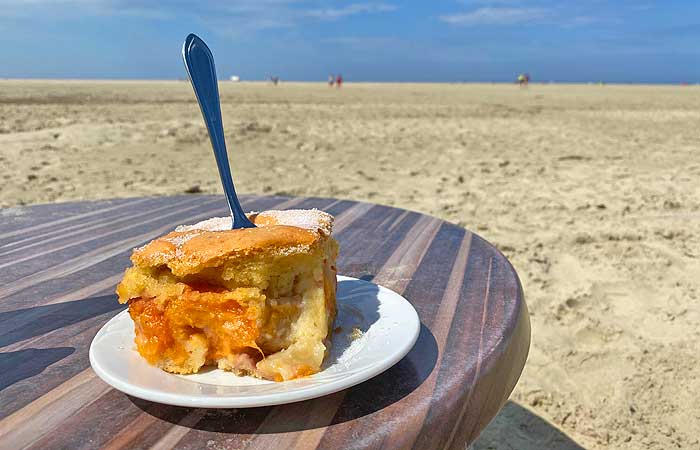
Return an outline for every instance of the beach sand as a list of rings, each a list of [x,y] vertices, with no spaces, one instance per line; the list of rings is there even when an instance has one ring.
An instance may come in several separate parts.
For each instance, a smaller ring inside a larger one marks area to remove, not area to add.
[[[532,345],[527,366],[510,402],[475,445],[475,449],[643,449],[700,448],[700,343],[700,95],[700,87],[564,85],[532,85],[526,90],[513,85],[347,84],[341,91],[319,84],[226,83],[221,86],[224,121],[236,186],[241,193],[329,196],[388,204],[432,214],[471,229],[494,243],[510,258],[521,277],[531,313]],[[188,82],[0,81],[0,206],[11,206],[43,202],[199,192],[221,193],[218,175],[200,113]]]

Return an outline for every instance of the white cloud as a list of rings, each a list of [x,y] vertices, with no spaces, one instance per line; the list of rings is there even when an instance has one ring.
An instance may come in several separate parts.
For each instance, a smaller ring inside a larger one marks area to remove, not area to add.
[[[355,3],[343,6],[336,2],[322,2],[318,0],[237,0],[229,4],[213,0],[203,0],[197,3],[197,7],[192,9],[190,0],[174,0],[160,4],[151,4],[135,0],[0,0],[0,8],[5,18],[13,17],[30,18],[78,18],[93,16],[128,16],[159,20],[164,20],[187,16],[199,20],[204,24],[228,23],[230,27],[249,30],[293,27],[307,23],[339,20],[345,17],[357,15],[382,13],[396,10],[396,6],[387,3],[375,2]]]
[[[305,10],[304,14],[308,17],[312,17],[320,19],[331,20],[353,15],[365,13],[377,13],[394,11],[397,8],[393,5],[382,3],[356,3],[344,7],[336,8],[326,8]]]
[[[503,8],[483,7],[472,11],[440,16],[440,20],[451,25],[473,26],[482,25],[509,25],[521,23],[527,23],[540,22],[550,18],[553,14],[552,10],[544,8]]]

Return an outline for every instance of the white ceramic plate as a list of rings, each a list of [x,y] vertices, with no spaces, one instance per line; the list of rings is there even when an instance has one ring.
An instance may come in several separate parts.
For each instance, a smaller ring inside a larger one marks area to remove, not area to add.
[[[389,289],[351,277],[339,276],[337,297],[338,311],[335,327],[340,327],[341,331],[333,335],[332,351],[324,363],[322,371],[310,377],[279,383],[248,377],[242,377],[217,369],[207,369],[191,375],[176,375],[167,373],[146,363],[135,350],[133,323],[127,311],[121,312],[102,327],[91,343],[89,354],[90,362],[97,375],[114,388],[133,396],[155,402],[189,407],[228,408],[256,407],[289,403],[314,398],[342,390],[372,378],[391,367],[410,351],[419,336],[420,324],[416,311],[406,299]],[[350,334],[355,327],[363,332],[360,338],[351,339]]]

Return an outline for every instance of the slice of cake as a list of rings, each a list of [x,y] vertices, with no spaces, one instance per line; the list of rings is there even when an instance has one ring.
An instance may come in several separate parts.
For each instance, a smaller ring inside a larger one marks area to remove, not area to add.
[[[333,216],[317,210],[289,210],[252,213],[248,216],[258,227],[232,230],[230,218],[214,218],[189,226],[182,226],[134,251],[131,258],[134,266],[128,269],[117,290],[120,303],[129,303],[129,313],[135,324],[135,341],[138,352],[150,363],[169,372],[184,374],[194,373],[204,366],[215,365],[222,369],[276,381],[289,380],[318,372],[330,346],[331,330],[336,311],[335,299],[337,242],[331,236]]]

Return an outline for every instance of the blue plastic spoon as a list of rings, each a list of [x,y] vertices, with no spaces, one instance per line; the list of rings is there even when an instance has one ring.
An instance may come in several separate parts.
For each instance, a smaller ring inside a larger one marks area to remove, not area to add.
[[[229,207],[232,219],[232,229],[243,228],[254,228],[255,226],[246,216],[239,202],[232,179],[225,142],[217,80],[213,56],[206,44],[197,36],[189,33],[183,45],[183,57],[187,73],[194,90],[206,125],[214,152],[220,176]]]

